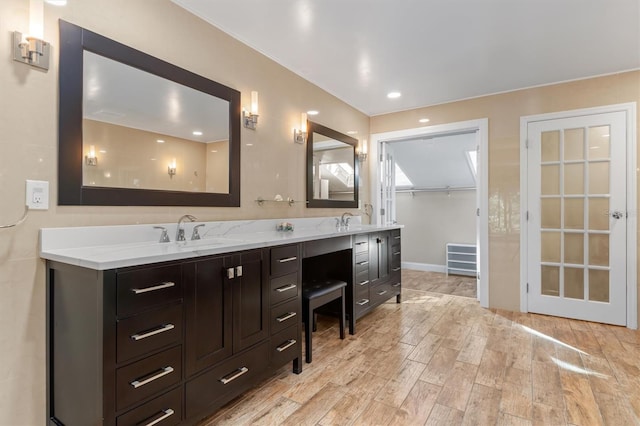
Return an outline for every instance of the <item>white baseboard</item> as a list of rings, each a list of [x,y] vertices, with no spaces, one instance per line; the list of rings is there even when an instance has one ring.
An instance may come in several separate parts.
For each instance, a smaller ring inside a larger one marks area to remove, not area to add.
[[[445,273],[446,271],[446,265],[438,265],[421,263],[411,262],[402,262],[400,266],[404,269],[407,269],[423,271]]]

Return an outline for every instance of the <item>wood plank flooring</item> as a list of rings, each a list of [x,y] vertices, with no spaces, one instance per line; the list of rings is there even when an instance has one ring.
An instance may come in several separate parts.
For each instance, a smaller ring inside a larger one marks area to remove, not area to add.
[[[423,291],[427,285],[416,271],[403,271],[403,302],[397,305],[394,299],[377,308],[357,322],[357,334],[340,341],[336,319],[320,316],[314,339],[313,363],[304,365],[303,374],[291,374],[289,365],[275,376],[229,403],[201,425],[558,425],[640,425],[640,332],[618,327],[531,314],[483,309],[474,298]]]

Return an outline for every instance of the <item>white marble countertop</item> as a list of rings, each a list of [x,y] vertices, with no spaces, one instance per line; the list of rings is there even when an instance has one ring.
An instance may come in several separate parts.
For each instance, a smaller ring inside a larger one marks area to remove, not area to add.
[[[402,228],[402,225],[377,226],[361,224],[360,217],[354,216],[348,228],[337,228],[335,217],[230,221],[212,222],[184,222],[185,235],[188,240],[195,225],[204,224],[200,229],[201,240],[178,242],[173,241],[176,233],[177,224],[160,224],[51,228],[40,229],[40,254],[42,258],[97,270],[103,270],[191,258],[280,245],[363,233]],[[166,228],[172,241],[168,243],[159,243],[160,231],[153,226],[162,226]],[[282,222],[288,222],[294,225],[294,230],[285,232],[276,231],[276,225]]]

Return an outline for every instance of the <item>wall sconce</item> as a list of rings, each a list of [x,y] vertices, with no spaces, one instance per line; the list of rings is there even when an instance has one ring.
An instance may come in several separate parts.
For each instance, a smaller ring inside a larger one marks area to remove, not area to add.
[[[300,144],[304,144],[307,138],[307,114],[305,113],[301,113],[301,125],[300,129],[295,129],[294,127],[294,142]]]
[[[29,0],[29,15],[30,19],[29,30],[29,34],[23,38],[23,34],[18,31],[14,31],[13,36],[13,60],[23,63],[45,70],[49,70],[50,44],[43,40],[43,17],[44,11],[43,0]]]
[[[244,127],[255,131],[258,120],[258,91],[251,91],[251,108],[249,112],[248,112],[243,109],[242,113],[243,117],[243,121]]]
[[[171,180],[172,178],[176,173],[177,168],[176,165],[176,161],[174,158],[173,160],[168,166],[168,175],[170,176]]]
[[[89,153],[85,156],[85,164],[88,166],[97,166],[97,158],[94,145],[90,145]]]
[[[358,155],[358,159],[361,163],[367,160],[367,141],[365,138],[360,145]]]

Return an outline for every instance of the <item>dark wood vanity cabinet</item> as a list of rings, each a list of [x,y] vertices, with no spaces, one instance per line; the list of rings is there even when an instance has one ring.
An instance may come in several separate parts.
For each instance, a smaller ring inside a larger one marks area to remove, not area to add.
[[[333,277],[348,282],[346,301],[351,333],[355,332],[355,320],[394,295],[400,296],[400,229],[366,234],[343,236],[204,257],[99,271],[49,260],[47,264],[47,394],[47,411],[50,425],[106,425],[110,426],[194,424],[291,361],[295,373],[302,372],[301,303],[303,277]]]

